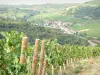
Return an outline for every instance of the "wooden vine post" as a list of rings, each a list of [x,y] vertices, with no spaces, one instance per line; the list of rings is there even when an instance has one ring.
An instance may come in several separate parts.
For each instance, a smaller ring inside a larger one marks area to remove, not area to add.
[[[28,56],[27,63],[27,73],[28,71],[27,75],[30,75],[31,73],[31,66],[30,62],[31,64],[30,57],[31,56]]]
[[[42,73],[42,75],[45,75],[46,73],[47,61],[45,58],[44,63]]]
[[[40,61],[38,74],[39,75],[43,74],[42,73],[43,65],[44,57],[45,45],[45,40],[43,40],[42,43],[41,52],[40,57]]]
[[[73,59],[71,57],[70,61],[71,65],[73,63]]]
[[[91,53],[90,62],[89,60],[90,64],[94,64],[93,52],[93,48],[92,47]]]
[[[64,72],[66,69],[66,67],[64,63],[63,62],[63,66]]]
[[[26,63],[26,55],[28,44],[28,36],[27,38],[26,36],[22,38],[22,45],[21,50],[20,63],[22,64]]]
[[[62,75],[62,67],[60,65],[60,72],[59,70],[60,73],[58,74]]]
[[[69,66],[69,63],[67,58],[66,63],[66,65]]]
[[[52,75],[54,75],[54,66],[52,64]]]
[[[35,47],[33,57],[33,61],[32,65],[33,71],[33,75],[36,75],[36,68],[38,56],[38,52],[40,40],[38,39],[36,39],[35,43]]]

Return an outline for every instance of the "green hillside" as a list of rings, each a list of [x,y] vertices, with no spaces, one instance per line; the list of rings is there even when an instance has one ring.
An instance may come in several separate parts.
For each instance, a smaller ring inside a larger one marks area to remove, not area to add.
[[[100,5],[99,7],[100,0],[93,0],[89,2],[87,2],[84,4],[80,6],[79,5],[75,11],[74,16],[75,18],[79,18],[84,19],[82,18],[86,19],[80,22],[76,21],[76,24],[72,26],[74,27],[71,28],[74,28],[72,29],[78,31],[88,29],[88,31],[83,32],[87,34],[87,36],[96,37],[100,37],[99,33],[100,35]]]
[[[100,0],[92,0],[92,1],[85,3],[88,4],[99,5],[100,7]]]
[[[97,3],[97,5],[94,5],[98,1],[94,0],[93,1],[87,2],[83,4],[50,4],[34,5],[15,5],[17,6],[11,5],[0,5],[0,18],[3,18],[4,19],[3,23],[1,19],[0,23],[1,21],[1,26],[3,24],[7,25],[6,24],[12,25],[13,24],[20,25],[18,24],[23,25],[23,22],[28,23],[29,27],[33,26],[33,28],[37,25],[42,25],[45,29],[45,20],[52,21],[59,21],[57,22],[61,21],[62,23],[65,22],[71,23],[73,24],[69,27],[76,31],[87,29],[90,29],[84,33],[88,34],[86,35],[88,36],[95,37],[93,36],[99,37],[100,27],[99,23],[100,23],[99,21],[100,17],[100,7]],[[40,36],[40,34],[37,36],[42,37],[43,37],[42,33]],[[54,33],[53,31],[50,35],[54,34]],[[11,19],[10,20],[12,21],[5,21],[7,20]],[[15,22],[18,20],[20,22]],[[31,33],[30,36],[33,36]],[[63,30],[61,33],[63,34]],[[14,23],[10,22],[13,21]],[[47,29],[45,32],[47,31],[48,33]],[[93,2],[94,4],[92,4]],[[56,30],[55,32],[57,32]],[[57,37],[58,39],[58,36]]]
[[[89,30],[84,32],[89,36],[90,36],[94,37],[92,36],[96,37],[100,37],[99,33],[100,35],[100,21],[99,23],[100,20],[97,21],[93,20],[95,21],[90,21],[86,22],[81,26],[80,26],[77,24],[72,27],[73,29],[77,31],[82,30],[88,29]]]

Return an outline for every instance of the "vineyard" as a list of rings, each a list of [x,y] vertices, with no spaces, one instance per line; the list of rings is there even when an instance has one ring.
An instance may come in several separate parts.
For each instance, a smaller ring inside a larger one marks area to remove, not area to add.
[[[83,59],[94,58],[98,56],[100,56],[100,47],[89,47],[91,46],[85,47],[87,46],[70,45],[67,44],[63,45],[58,44],[56,39],[54,40],[44,40],[36,39],[35,44],[35,45],[30,44],[28,41],[28,37],[23,34],[24,33],[20,33],[13,31],[11,32],[1,32],[2,36],[3,34],[3,39],[0,40],[0,71],[0,75],[46,75],[58,75],[58,74],[62,75],[66,75],[68,74],[63,74],[63,70],[64,70],[69,67],[66,67],[67,64],[67,66],[72,63]]]

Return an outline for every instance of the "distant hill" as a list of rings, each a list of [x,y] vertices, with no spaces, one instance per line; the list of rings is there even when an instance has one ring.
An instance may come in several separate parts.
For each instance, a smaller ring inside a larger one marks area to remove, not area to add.
[[[77,18],[82,18],[95,19],[100,19],[100,0],[94,0],[87,2],[77,7],[74,13],[74,17]]]
[[[85,3],[87,4],[91,4],[96,5],[100,5],[100,0],[93,0]]]
[[[87,35],[92,36],[98,36],[100,31],[99,18],[100,20],[100,5],[99,7],[100,0],[93,0],[82,4],[48,4],[32,5],[0,5],[0,18],[11,19],[15,20],[15,21],[19,20],[21,21],[25,21],[31,24],[32,26],[37,25],[45,27],[48,26],[45,23],[46,21],[49,22],[51,21],[65,23],[65,22],[69,23],[71,23],[73,24],[69,27],[64,27],[67,29],[69,28],[70,29],[72,26],[73,30],[83,30],[88,28],[89,29],[91,30],[87,31]],[[57,24],[55,28],[58,28],[59,26],[59,24]],[[49,25],[50,28],[52,28],[52,25]],[[61,23],[61,29],[63,25]],[[93,29],[96,28],[96,31]],[[54,28],[54,25],[53,26]]]
[[[100,33],[99,34],[100,30],[100,0],[94,0],[87,2],[83,4],[79,5],[74,9],[73,18],[77,20],[74,21],[76,21],[76,25],[75,23],[72,28],[74,29],[72,30],[77,30],[77,31],[81,30],[90,29],[84,33],[88,34],[86,35],[93,37],[93,36],[98,37],[100,37],[99,35]],[[80,22],[78,22],[79,19],[84,19]]]

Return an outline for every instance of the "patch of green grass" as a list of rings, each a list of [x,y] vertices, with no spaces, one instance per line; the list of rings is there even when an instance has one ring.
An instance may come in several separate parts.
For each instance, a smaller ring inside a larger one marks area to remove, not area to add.
[[[36,20],[40,19],[49,20],[54,20],[54,17],[59,16],[61,16],[59,14],[55,13],[43,13],[39,14],[35,16],[30,17],[29,20]]]
[[[5,17],[6,15],[6,13],[1,14],[0,12],[0,17]]]
[[[81,66],[77,66],[74,71],[75,74],[77,74],[81,72],[83,68],[83,66],[79,65]]]
[[[87,19],[81,18],[72,18],[68,20],[70,22],[75,23],[73,24],[85,22]]]
[[[72,29],[78,31],[79,30],[90,29],[84,33],[87,33],[88,36],[91,36],[100,37],[100,22],[94,21],[96,22],[90,22],[86,23],[88,22],[84,23],[85,24],[81,26],[77,25],[72,27]]]
[[[20,18],[22,18],[27,14],[25,13],[17,13],[16,16]]]

